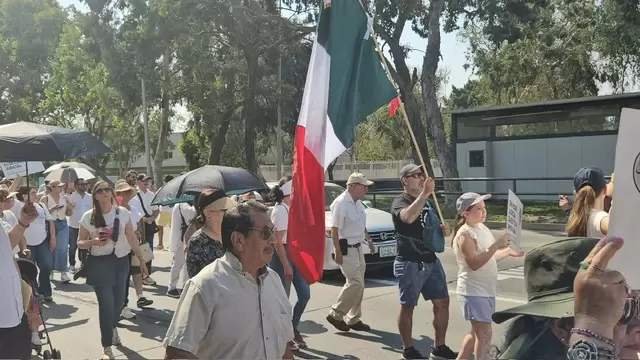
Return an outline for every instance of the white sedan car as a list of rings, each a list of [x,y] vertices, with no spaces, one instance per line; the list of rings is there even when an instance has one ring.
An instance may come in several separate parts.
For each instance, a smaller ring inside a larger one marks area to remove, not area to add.
[[[365,239],[360,249],[364,251],[368,269],[392,265],[397,253],[397,246],[395,238],[395,230],[390,213],[373,208],[369,201],[364,201],[366,217],[366,227],[375,246],[375,252],[371,254]],[[332,240],[330,236],[331,218],[331,212],[329,208],[333,202],[345,189],[337,184],[325,182],[325,220],[326,228],[325,239],[326,243],[324,261],[324,270],[327,271],[339,270],[339,267],[332,258],[332,254],[334,249]],[[275,186],[277,183],[271,182],[266,183],[271,187]]]

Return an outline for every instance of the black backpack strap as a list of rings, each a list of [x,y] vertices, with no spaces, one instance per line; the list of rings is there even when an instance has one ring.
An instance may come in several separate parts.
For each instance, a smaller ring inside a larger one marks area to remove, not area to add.
[[[114,244],[114,246],[112,254],[115,254],[116,244],[118,240],[119,236],[120,228],[119,207],[116,207],[115,219],[114,219],[112,235],[112,240]]]
[[[140,201],[141,205],[142,208],[145,215],[145,217],[151,217],[151,216],[147,211],[145,207],[145,205],[141,196],[139,192],[138,191],[137,195]]]

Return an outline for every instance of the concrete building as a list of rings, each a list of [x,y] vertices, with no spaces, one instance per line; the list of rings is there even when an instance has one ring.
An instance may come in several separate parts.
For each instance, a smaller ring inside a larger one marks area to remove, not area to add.
[[[510,188],[525,200],[557,199],[557,193],[571,193],[573,187],[570,179],[581,166],[599,166],[607,175],[613,171],[620,111],[624,107],[640,109],[640,93],[624,94],[513,105],[498,107],[457,110],[452,112],[452,141],[455,147],[459,176],[463,178],[494,178],[500,181],[466,181],[462,183],[464,191],[486,192],[495,194],[503,198]],[[531,180],[519,180],[514,183],[515,178]],[[547,194],[542,196],[533,194]]]

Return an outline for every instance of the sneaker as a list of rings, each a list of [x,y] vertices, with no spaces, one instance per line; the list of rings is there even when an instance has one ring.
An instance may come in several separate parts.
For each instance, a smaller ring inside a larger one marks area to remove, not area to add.
[[[297,351],[300,349],[294,341],[289,341],[287,344],[288,349],[291,351]]]
[[[150,277],[146,277],[148,278],[143,279],[143,284],[145,285],[152,286],[156,285],[156,281],[149,276]]]
[[[454,352],[446,345],[441,345],[436,347],[432,346],[431,349],[432,349],[430,357],[431,360],[448,360],[455,359],[458,357],[458,353]]]
[[[61,275],[61,282],[64,283],[69,283],[71,280],[67,273],[66,272],[62,272]]]
[[[371,330],[370,326],[366,324],[361,321],[359,321],[356,323],[351,325],[347,325],[353,330],[358,331],[369,331]]]
[[[181,290],[177,289],[171,289],[173,290],[169,290],[166,295],[173,298],[180,298],[181,294]]]
[[[403,351],[402,358],[407,360],[420,359],[424,359],[428,358],[426,357],[420,352],[412,346],[411,347],[403,349]]]
[[[39,332],[32,332],[31,339],[31,341],[32,345],[37,346],[41,346],[43,345]]]
[[[121,342],[117,329],[113,329],[112,344],[115,346],[121,345]]]
[[[134,319],[137,316],[126,306],[122,309],[121,313],[121,317],[128,320]]]
[[[111,360],[115,359],[111,347],[105,347],[103,351],[103,355],[101,359],[104,360]]]
[[[137,307],[142,309],[143,308],[147,307],[153,304],[153,301],[148,299],[144,297],[140,297],[137,301]]]
[[[294,329],[294,340],[296,344],[297,344],[299,348],[306,348],[307,346],[306,342],[299,331],[296,329]]]
[[[43,302],[49,303],[53,301],[53,300],[52,296],[43,296]]]
[[[70,265],[68,269],[68,273],[69,272],[73,274],[75,274],[77,272],[77,268],[76,270],[75,265]]]

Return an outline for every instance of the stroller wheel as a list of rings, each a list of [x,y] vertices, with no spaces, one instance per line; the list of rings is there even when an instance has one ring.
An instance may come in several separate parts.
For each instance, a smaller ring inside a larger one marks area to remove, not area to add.
[[[52,359],[51,352],[48,350],[46,350],[44,351],[42,356],[44,360],[50,360]]]
[[[52,359],[59,360],[61,359],[61,354],[59,350],[55,349],[53,349],[52,354]]]
[[[42,346],[38,345],[34,345],[33,348],[36,352],[36,354],[40,356],[41,354],[42,356]]]

